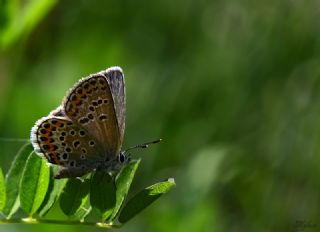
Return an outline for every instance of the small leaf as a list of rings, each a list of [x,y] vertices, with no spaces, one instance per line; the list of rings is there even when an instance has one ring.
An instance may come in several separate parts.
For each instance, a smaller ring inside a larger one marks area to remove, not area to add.
[[[31,216],[37,211],[44,199],[48,188],[49,182],[50,172],[45,160],[33,153],[28,159],[25,167],[20,185],[20,201],[22,209]]]
[[[4,179],[1,167],[0,170],[0,211],[2,212],[3,209],[5,205],[6,201],[6,191],[5,186]]]
[[[89,191],[90,189],[90,185],[88,180],[82,180],[78,178],[74,179],[68,179],[68,180],[62,193],[60,197],[60,207],[64,214],[70,217],[76,214],[85,204],[88,198]]]
[[[78,210],[75,214],[70,217],[70,219],[75,220],[77,220],[83,222],[85,217],[91,212],[92,208],[89,203],[89,201],[86,201],[86,204],[78,209]]]
[[[26,164],[26,161],[31,154],[33,150],[32,144],[28,143],[29,144],[26,144],[20,149],[11,165],[11,166],[6,176],[6,194],[7,198],[5,208],[4,206],[3,213],[7,216],[7,220],[8,219],[16,212],[20,205],[19,198],[20,181]]]
[[[115,205],[116,201],[116,190],[115,185],[112,178],[108,173],[104,172],[95,172],[92,177],[91,179],[90,202],[93,208],[97,209],[100,215],[102,222],[104,222],[111,214]]]
[[[55,180],[54,177],[57,172],[59,169],[59,167],[55,166],[53,166],[50,170],[50,181],[47,193],[43,202],[42,203],[42,204],[38,211],[38,215],[41,217],[45,216],[59,197],[62,192],[65,185],[66,185],[67,179],[65,179]]]
[[[175,179],[171,178],[166,181],[157,183],[153,185],[146,188],[137,194],[131,199],[128,202],[120,213],[119,219],[118,219],[120,223],[124,223],[128,221],[141,211],[152,203],[165,193],[169,191],[175,184],[174,180]]]
[[[123,168],[119,174],[116,179],[116,205],[113,210],[112,215],[109,220],[113,220],[117,215],[127,195],[134,177],[137,169],[140,163],[140,160],[135,160],[133,161],[132,161]]]

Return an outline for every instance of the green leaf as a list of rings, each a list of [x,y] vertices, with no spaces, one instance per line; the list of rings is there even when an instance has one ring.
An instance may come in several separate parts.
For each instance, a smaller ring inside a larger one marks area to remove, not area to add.
[[[124,223],[128,221],[141,211],[152,203],[165,193],[169,191],[175,184],[174,180],[175,179],[171,178],[166,181],[157,183],[153,185],[146,188],[137,194],[131,199],[128,202],[120,213],[119,219],[118,219],[120,223]]]
[[[92,177],[91,179],[90,202],[92,207],[98,210],[98,211],[100,215],[102,223],[103,222],[110,216],[112,212],[116,202],[116,190],[114,182],[112,178],[108,173],[104,172],[95,172]]]
[[[123,168],[116,178],[116,205],[113,210],[112,215],[109,220],[113,220],[117,215],[127,195],[134,177],[137,169],[140,163],[140,160],[133,160]]]
[[[85,217],[91,212],[92,208],[89,203],[89,201],[86,201],[86,204],[80,207],[75,214],[70,217],[70,219],[75,220],[77,220],[83,222]]]
[[[26,144],[20,149],[11,165],[11,166],[6,176],[6,194],[7,198],[5,208],[4,206],[3,212],[7,217],[8,219],[16,212],[20,205],[19,196],[20,182],[26,163],[26,161],[31,154],[33,150],[33,146],[29,143],[27,144]]]
[[[25,167],[20,185],[20,201],[22,209],[27,213],[28,213],[30,217],[37,211],[44,199],[48,188],[49,182],[50,172],[48,167],[46,161],[37,155],[33,153],[28,159]]]
[[[6,201],[6,192],[4,179],[1,167],[0,169],[0,211],[2,212],[3,209],[5,205]]]
[[[60,197],[60,207],[64,214],[70,217],[77,214],[77,213],[85,204],[88,198],[88,196],[90,189],[90,184],[88,180],[82,180],[78,178],[74,179],[68,179],[68,180],[62,193]]]
[[[60,168],[57,166],[53,166],[50,170],[50,180],[48,190],[44,200],[42,203],[42,204],[38,211],[38,215],[41,217],[45,216],[59,197],[63,190],[63,189],[67,182],[67,179],[63,179],[55,180],[54,177],[57,172]]]

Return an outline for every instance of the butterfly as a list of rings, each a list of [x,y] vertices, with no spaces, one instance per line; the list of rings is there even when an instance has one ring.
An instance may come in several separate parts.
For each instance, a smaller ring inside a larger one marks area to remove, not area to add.
[[[125,164],[129,162],[130,158],[126,153],[128,150],[139,147],[146,148],[149,144],[159,142],[160,140],[135,146],[121,152],[124,136],[126,107],[124,74],[120,67],[112,67],[105,70],[81,79],[69,90],[64,99],[61,106],[54,110],[46,117],[39,119],[35,124],[31,130],[31,142],[37,154],[47,160],[47,163],[60,166],[60,170],[55,177],[56,179],[78,177],[96,170],[101,170],[109,172],[118,171]]]

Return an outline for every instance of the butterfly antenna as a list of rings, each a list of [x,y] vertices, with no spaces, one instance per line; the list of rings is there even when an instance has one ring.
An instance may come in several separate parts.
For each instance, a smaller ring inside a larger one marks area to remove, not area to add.
[[[144,148],[142,149],[147,148],[150,146],[148,145],[159,143],[161,140],[162,142],[162,139],[158,139],[158,140],[153,141],[141,144],[136,145],[129,148],[124,151],[124,153],[125,153],[130,150],[138,148]]]

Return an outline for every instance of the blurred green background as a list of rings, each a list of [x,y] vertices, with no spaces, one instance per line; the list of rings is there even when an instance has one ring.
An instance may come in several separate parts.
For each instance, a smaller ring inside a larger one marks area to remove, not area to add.
[[[157,181],[170,177],[175,177],[177,187],[117,231],[297,231],[299,220],[316,226],[303,229],[311,232],[320,230],[320,200],[319,196],[320,158],[320,1],[266,0],[257,1],[189,0],[136,1],[102,0],[61,1],[51,0],[1,0],[0,5],[0,136],[6,138],[27,138],[35,121],[59,105],[66,92],[79,78],[115,65],[121,66],[125,72],[127,97],[127,121],[124,147],[162,137],[164,142],[142,151],[134,151],[134,157],[143,157],[132,190],[134,192]],[[0,231],[55,231],[59,230],[80,232],[101,230],[83,226],[25,225],[1,225]],[[1,167],[6,171],[22,143],[1,141]]]

